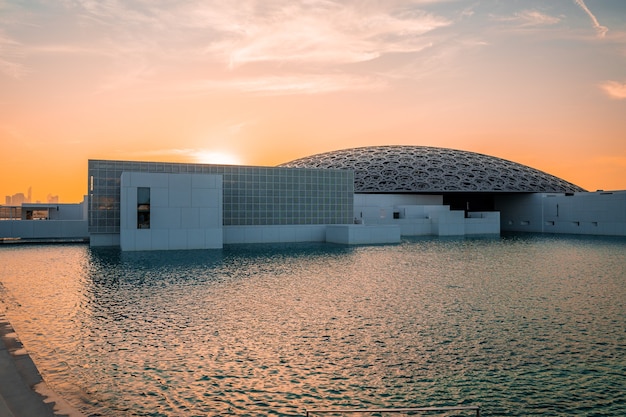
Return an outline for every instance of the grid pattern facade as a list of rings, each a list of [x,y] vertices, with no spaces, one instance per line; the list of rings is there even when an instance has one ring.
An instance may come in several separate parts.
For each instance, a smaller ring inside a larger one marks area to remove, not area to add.
[[[88,185],[89,205],[88,209],[89,233],[120,233],[120,181],[122,172],[179,173],[218,174],[223,176],[223,226],[250,225],[300,225],[323,224],[348,224],[353,222],[353,208],[354,176],[352,171],[321,169],[261,167],[178,163],[143,162],[99,160],[88,160]]]
[[[355,174],[355,192],[360,193],[419,192],[581,192],[586,190],[564,180],[533,168],[510,161],[486,155],[465,151],[442,148],[418,146],[377,146],[341,150],[310,156],[283,164],[282,167],[297,167],[343,169],[353,170]]]

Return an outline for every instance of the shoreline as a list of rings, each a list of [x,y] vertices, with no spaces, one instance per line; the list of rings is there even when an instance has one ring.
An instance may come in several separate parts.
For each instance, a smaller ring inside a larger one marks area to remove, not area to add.
[[[8,417],[84,417],[86,416],[77,410],[50,388],[43,378],[9,321],[4,311],[0,311],[0,382],[0,415]]]

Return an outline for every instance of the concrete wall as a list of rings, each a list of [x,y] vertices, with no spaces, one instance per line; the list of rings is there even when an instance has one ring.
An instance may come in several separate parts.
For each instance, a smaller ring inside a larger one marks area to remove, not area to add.
[[[601,192],[565,194],[548,193],[534,194],[526,194],[498,197],[495,201],[496,207],[501,213],[501,230],[546,233],[558,233],[626,236],[626,191],[616,191],[614,192]]]
[[[85,199],[83,202],[70,204],[66,203],[62,204],[23,204],[21,207],[21,220],[27,220],[27,212],[32,211],[42,211],[47,212],[48,217],[47,220],[87,220],[87,205]]]
[[[443,204],[443,195],[393,194],[354,194],[354,219],[365,224],[382,224],[391,222],[394,217],[394,211],[398,211],[398,207],[419,206],[437,206]]]
[[[121,177],[120,246],[123,251],[221,248],[223,244],[222,215],[222,176],[209,174],[176,174],[133,172],[124,172]],[[150,227],[141,229],[137,225],[137,190],[140,186],[150,188]]]
[[[434,235],[432,220],[428,218],[413,218],[411,219],[398,219],[393,222],[400,227],[401,235],[404,236],[419,236]]]
[[[399,243],[401,238],[400,227],[396,225],[328,225],[326,231],[326,241],[331,243],[348,244],[372,244]]]
[[[456,236],[465,234],[465,224],[464,211],[442,211],[434,211],[430,217],[432,222],[434,235],[443,236]]]
[[[366,225],[399,225],[402,236],[416,236],[427,235],[450,236],[472,234],[500,234],[500,218],[498,212],[470,212],[466,219],[464,211],[451,211],[449,206],[442,203],[443,199],[442,195],[416,195],[356,194],[355,199],[355,211],[359,211],[355,219],[358,223]],[[422,204],[409,204],[417,202]]]
[[[268,226],[224,226],[223,230],[224,244],[259,243],[276,243],[299,242],[324,242],[326,239],[326,225],[293,225],[277,226],[272,225]]]
[[[98,233],[96,234],[90,234],[90,243],[89,241],[91,247],[120,247],[120,234],[116,233]]]
[[[87,205],[85,199],[82,203],[64,204],[25,204],[21,206],[22,220],[4,220],[0,221],[0,238],[41,239],[86,239],[89,237],[87,221]],[[30,210],[43,210],[48,210],[49,219],[26,220],[26,212]]]
[[[8,220],[4,221],[0,221],[0,238],[40,239],[87,239],[89,236],[87,228],[87,220]]]
[[[468,217],[464,219],[465,233],[466,235],[487,234],[500,234],[500,212],[469,212]]]

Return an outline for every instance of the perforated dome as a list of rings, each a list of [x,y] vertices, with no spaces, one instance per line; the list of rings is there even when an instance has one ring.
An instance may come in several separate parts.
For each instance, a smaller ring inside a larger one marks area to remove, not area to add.
[[[442,148],[418,146],[377,146],[348,149],[319,154],[299,159],[279,165],[283,167],[350,169],[354,171],[355,179],[355,193],[442,192],[580,192],[585,190],[564,180],[530,167],[499,158],[471,152]]]

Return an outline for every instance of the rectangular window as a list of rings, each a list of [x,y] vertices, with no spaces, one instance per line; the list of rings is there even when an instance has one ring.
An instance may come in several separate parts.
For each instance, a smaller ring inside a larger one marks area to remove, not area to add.
[[[137,187],[137,229],[150,229],[150,188],[146,187]]]

